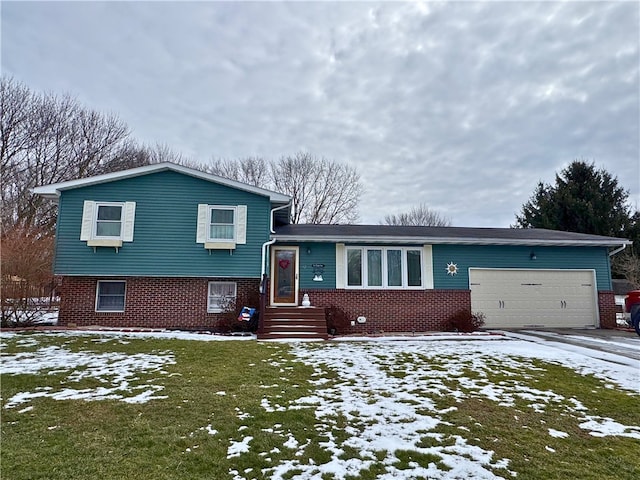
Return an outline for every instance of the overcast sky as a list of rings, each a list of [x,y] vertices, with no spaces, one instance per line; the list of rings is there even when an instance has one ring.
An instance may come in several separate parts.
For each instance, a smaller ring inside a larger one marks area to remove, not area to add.
[[[576,158],[591,160],[613,173],[630,193],[633,207],[640,205],[640,2],[516,2],[332,3],[108,2],[35,3],[1,2],[2,71],[37,91],[73,94],[85,107],[116,114],[131,127],[134,139],[150,144],[162,143],[196,161],[253,156],[275,158],[302,150],[356,167],[366,189],[360,205],[360,223],[378,223],[386,214],[404,211],[422,202],[448,216],[456,226],[509,226],[540,180],[553,183],[554,174]]]

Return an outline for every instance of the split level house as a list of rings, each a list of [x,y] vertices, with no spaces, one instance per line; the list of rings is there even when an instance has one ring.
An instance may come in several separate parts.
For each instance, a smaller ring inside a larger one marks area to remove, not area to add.
[[[411,332],[443,330],[449,318],[461,311],[485,313],[487,328],[550,327],[616,327],[615,304],[610,272],[610,257],[631,243],[627,239],[536,229],[291,224],[288,196],[170,163],[161,163],[108,174],[37,187],[33,192],[58,203],[54,273],[62,278],[59,325],[200,329],[215,330],[231,303],[251,301],[263,290],[261,336],[326,334],[325,307],[336,307],[346,313],[350,319],[340,333]],[[299,307],[307,293],[311,308]]]

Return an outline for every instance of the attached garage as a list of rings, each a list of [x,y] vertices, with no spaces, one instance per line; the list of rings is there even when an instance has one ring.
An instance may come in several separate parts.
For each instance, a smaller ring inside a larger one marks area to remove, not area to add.
[[[598,310],[596,276],[594,270],[491,269],[470,268],[469,273],[472,311],[483,312],[486,316],[485,328],[519,328],[526,327],[569,328],[598,327]]]

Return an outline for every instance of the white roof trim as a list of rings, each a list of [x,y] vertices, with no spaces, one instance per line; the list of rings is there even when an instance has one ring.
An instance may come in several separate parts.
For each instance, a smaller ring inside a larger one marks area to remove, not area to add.
[[[33,193],[52,200],[57,200],[62,191],[72,189],[140,176],[163,171],[173,171],[211,182],[220,184],[252,193],[270,198],[271,202],[282,203],[288,203],[291,199],[289,196],[232,180],[216,175],[206,173],[169,162],[154,164],[116,172],[37,187],[32,189]]]
[[[414,245],[427,244],[485,245],[509,245],[532,246],[610,246],[631,245],[632,241],[626,240],[622,241],[608,240],[599,241],[595,240],[517,239],[493,238],[458,238],[436,237],[377,236],[373,235],[367,236],[342,237],[332,236],[272,235],[272,239],[283,242],[304,241],[308,242],[363,243],[377,243],[410,244]]]

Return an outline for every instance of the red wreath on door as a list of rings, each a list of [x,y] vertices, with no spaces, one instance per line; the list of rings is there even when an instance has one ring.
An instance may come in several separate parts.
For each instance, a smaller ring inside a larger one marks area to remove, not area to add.
[[[285,270],[289,267],[290,263],[290,260],[286,259],[282,259],[280,260],[279,261],[279,265],[281,269]]]

